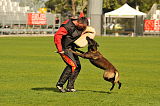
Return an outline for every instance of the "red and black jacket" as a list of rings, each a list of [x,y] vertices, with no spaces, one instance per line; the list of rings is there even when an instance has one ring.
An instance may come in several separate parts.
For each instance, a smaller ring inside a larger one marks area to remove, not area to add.
[[[82,32],[83,31],[78,30],[74,23],[72,22],[76,19],[70,19],[66,21],[62,23],[62,24],[58,31],[55,33],[54,38],[54,42],[58,50],[58,52],[60,52],[66,49],[72,48],[74,47],[74,43],[73,42],[79,38],[81,36]]]

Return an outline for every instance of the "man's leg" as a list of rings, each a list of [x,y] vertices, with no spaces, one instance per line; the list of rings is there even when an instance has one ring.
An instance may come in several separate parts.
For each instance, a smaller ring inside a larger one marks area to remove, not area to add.
[[[77,77],[80,71],[81,70],[74,70],[76,71],[72,72],[68,80],[67,87],[67,89],[74,89],[74,84]]]
[[[81,69],[81,66],[78,56],[75,56],[74,54],[75,61],[77,65],[76,69],[73,71],[72,72],[68,80],[68,82],[67,87],[68,91],[73,92],[74,92],[74,84],[77,77]],[[72,90],[73,88],[73,91]]]
[[[66,66],[66,67],[60,77],[58,83],[57,81],[57,85],[62,86],[65,84],[69,77],[71,73],[71,67],[70,66]]]
[[[64,70],[60,77],[58,83],[57,81],[57,85],[56,85],[58,89],[62,92],[65,92],[65,89],[64,91],[63,86],[72,74],[72,73],[76,68],[77,66],[75,61],[74,60],[73,62],[74,58],[71,59],[70,57],[64,54],[61,54],[61,56],[64,61],[67,65],[67,66]],[[72,57],[74,56],[72,55],[71,55]]]
[[[56,87],[58,88],[60,92],[65,92],[64,88],[63,90],[63,85],[65,84],[69,77],[71,73],[71,67],[70,66],[66,66],[66,67],[60,77],[58,83],[57,81]]]

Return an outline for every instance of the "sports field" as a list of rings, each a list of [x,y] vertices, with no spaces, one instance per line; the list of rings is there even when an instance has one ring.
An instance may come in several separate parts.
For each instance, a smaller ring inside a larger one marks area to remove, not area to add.
[[[58,54],[53,52],[56,51],[55,47],[53,43],[53,37],[1,37],[0,40],[0,106],[160,106],[160,37],[97,37],[95,38],[100,45],[99,50],[107,59],[115,65],[119,71],[121,76],[122,88],[119,90],[116,85],[112,92],[109,92],[111,85],[109,82],[104,81],[102,77],[103,71],[90,64],[89,61],[81,58],[82,69],[76,81],[75,88],[79,92],[69,93],[59,93],[56,88],[55,85],[59,77],[62,72],[65,65]],[[83,50],[87,50],[85,47]]]

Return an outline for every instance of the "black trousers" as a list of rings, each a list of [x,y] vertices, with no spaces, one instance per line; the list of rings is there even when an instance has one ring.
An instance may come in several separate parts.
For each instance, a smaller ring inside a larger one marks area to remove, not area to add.
[[[62,86],[68,81],[66,88],[69,89],[74,89],[74,84],[77,77],[81,69],[81,66],[78,56],[75,55],[71,52],[67,50],[66,50],[64,54],[61,55],[61,56],[63,60],[67,65],[64,70],[59,79],[57,83],[57,85]]]

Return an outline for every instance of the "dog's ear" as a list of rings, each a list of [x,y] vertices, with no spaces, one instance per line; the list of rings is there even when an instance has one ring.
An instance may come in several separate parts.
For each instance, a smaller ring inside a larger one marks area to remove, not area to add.
[[[86,39],[87,41],[90,40],[90,37],[87,36]]]
[[[97,47],[99,47],[99,44],[97,42]]]
[[[93,39],[93,40],[95,43],[98,48],[99,46],[98,42]]]

